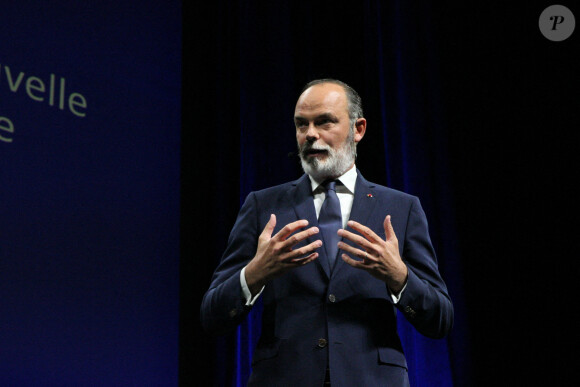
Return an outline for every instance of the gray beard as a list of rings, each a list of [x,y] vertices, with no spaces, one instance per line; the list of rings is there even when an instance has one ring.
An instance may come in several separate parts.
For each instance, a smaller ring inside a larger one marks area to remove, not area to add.
[[[299,154],[303,171],[312,177],[317,181],[323,181],[327,179],[334,179],[344,174],[353,164],[356,158],[356,144],[354,141],[354,134],[352,130],[342,147],[337,150],[332,149],[330,146],[315,146],[307,142],[302,145],[302,147],[299,146]],[[327,151],[327,157],[323,161],[316,158],[307,159],[304,152],[311,149],[322,150]]]

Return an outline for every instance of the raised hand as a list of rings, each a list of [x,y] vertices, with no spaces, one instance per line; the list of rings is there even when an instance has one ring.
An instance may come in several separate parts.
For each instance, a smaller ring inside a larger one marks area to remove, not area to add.
[[[276,235],[272,236],[276,223],[276,218],[273,213],[258,240],[258,245],[256,254],[246,267],[245,274],[246,282],[252,295],[257,294],[264,285],[270,280],[278,276],[291,269],[305,265],[311,262],[318,257],[318,253],[313,251],[322,246],[322,241],[318,240],[297,249],[292,249],[296,244],[319,232],[318,227],[312,227],[303,231],[295,232],[309,225],[307,220],[299,220],[288,224],[279,231]]]
[[[408,274],[408,270],[401,258],[399,252],[398,241],[391,223],[390,215],[387,215],[383,223],[386,239],[385,241],[369,228],[355,221],[349,221],[348,225],[362,235],[358,235],[346,230],[342,229],[338,231],[338,235],[353,242],[358,245],[360,249],[349,245],[343,242],[338,242],[338,247],[349,254],[342,254],[342,259],[352,267],[364,270],[368,272],[375,277],[387,283],[391,291],[396,294],[404,287]],[[357,257],[358,260],[350,257]]]

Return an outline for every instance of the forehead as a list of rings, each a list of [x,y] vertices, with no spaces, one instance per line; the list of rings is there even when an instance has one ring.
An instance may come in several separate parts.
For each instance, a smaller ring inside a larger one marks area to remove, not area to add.
[[[346,94],[341,85],[329,83],[315,85],[309,88],[302,93],[297,102],[295,110],[295,115],[300,115],[313,114],[325,112],[331,112],[337,114],[345,113],[348,114],[347,101]]]

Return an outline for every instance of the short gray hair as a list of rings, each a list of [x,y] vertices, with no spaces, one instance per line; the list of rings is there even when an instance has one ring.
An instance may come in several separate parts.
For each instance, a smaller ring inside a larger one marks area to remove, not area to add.
[[[351,129],[359,118],[364,118],[363,113],[362,102],[361,98],[357,92],[351,87],[347,84],[339,80],[330,78],[323,78],[310,81],[305,85],[300,94],[301,94],[311,87],[319,84],[330,83],[336,84],[344,88],[347,99],[349,118]]]

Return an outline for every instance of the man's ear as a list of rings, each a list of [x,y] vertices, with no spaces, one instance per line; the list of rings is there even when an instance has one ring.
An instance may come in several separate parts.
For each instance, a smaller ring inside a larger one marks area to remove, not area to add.
[[[357,119],[354,125],[354,141],[357,143],[363,138],[366,131],[366,119],[364,118],[360,118],[358,119]]]

